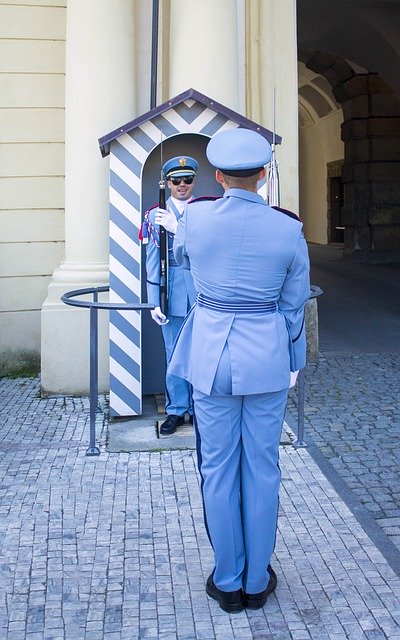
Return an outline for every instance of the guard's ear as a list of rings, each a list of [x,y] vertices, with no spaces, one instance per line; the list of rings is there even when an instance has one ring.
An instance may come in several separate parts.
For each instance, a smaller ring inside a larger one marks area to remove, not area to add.
[[[216,181],[220,184],[224,184],[224,177],[222,173],[219,169],[216,169],[215,173],[215,177]]]
[[[264,167],[260,173],[258,179],[258,180],[262,180],[266,175],[266,168]]]

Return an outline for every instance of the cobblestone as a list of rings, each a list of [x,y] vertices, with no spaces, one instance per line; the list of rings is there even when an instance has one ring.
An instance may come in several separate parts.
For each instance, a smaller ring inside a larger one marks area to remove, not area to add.
[[[307,365],[306,376],[305,439],[310,438],[373,517],[392,542],[400,549],[400,497],[399,493],[400,479],[400,448],[398,444],[400,432],[400,406],[398,401],[400,380],[400,352],[382,354],[332,355],[327,356],[321,355],[318,364]],[[295,415],[297,403],[296,390],[291,390],[287,409]]]
[[[89,402],[87,398],[39,399],[39,380],[0,381],[1,413],[0,450],[0,639],[4,640],[156,640],[283,640],[400,639],[400,580],[305,448],[281,447],[282,484],[279,527],[274,564],[279,578],[278,588],[262,610],[228,616],[205,594],[204,583],[212,567],[212,555],[204,528],[195,451],[189,450],[144,451],[116,453],[107,452],[107,399],[101,396],[96,428],[101,456],[85,457],[89,424]],[[308,375],[307,433],[316,439],[324,424],[331,424],[330,410],[335,412],[340,439],[350,418],[352,435],[342,443],[347,459],[334,441],[337,469],[357,485],[361,477],[364,497],[377,506],[382,534],[396,538],[400,516],[388,517],[387,503],[399,505],[390,482],[384,483],[383,469],[395,475],[393,446],[376,458],[379,446],[386,441],[380,432],[372,449],[364,445],[377,435],[371,425],[366,428],[364,414],[377,415],[368,399],[348,418],[336,397],[339,390],[348,411],[347,387],[334,386],[334,403],[326,377],[337,364],[324,360]],[[396,414],[394,395],[379,401],[389,418]],[[296,397],[292,393],[288,415],[295,411]],[[388,429],[394,420],[381,421],[379,429]],[[377,465],[381,458],[391,461],[389,467]],[[361,358],[360,371],[372,362]],[[326,412],[327,421],[312,418]],[[352,452],[353,443],[362,448]]]

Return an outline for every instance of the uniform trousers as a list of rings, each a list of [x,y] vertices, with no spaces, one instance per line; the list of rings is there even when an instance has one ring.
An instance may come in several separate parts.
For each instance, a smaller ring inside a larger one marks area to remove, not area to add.
[[[189,382],[176,376],[169,374],[167,369],[166,377],[165,404],[166,414],[183,416],[187,411],[191,416],[193,413],[192,388]],[[161,325],[166,355],[167,365],[169,362],[172,354],[174,342],[179,331],[184,321],[184,317],[178,316],[168,316],[169,321],[166,325]]]
[[[215,557],[214,582],[218,588],[224,591],[232,591],[242,588],[248,593],[259,593],[266,588],[269,578],[267,570],[275,545],[278,511],[280,478],[279,457],[279,446],[285,411],[288,390],[252,395],[230,395],[230,368],[225,348],[210,396],[193,389],[199,469],[200,473],[206,526]]]

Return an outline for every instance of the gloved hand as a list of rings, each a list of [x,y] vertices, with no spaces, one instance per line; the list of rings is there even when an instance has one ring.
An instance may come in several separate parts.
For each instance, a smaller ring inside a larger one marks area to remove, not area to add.
[[[168,231],[175,234],[178,226],[178,222],[176,218],[175,214],[165,209],[158,208],[155,217],[155,223],[161,225]]]
[[[154,309],[150,310],[150,311],[152,318],[157,324],[162,325],[167,324],[169,321],[166,317],[161,311],[160,307],[155,307]]]

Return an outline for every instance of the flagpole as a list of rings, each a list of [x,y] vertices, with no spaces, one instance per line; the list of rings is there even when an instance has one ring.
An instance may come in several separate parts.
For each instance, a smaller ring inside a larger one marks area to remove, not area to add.
[[[273,91],[273,134],[271,147],[272,151],[271,160],[268,167],[267,188],[267,204],[270,206],[280,206],[279,174],[278,171],[278,165],[275,154],[276,130],[276,96],[275,85]]]

